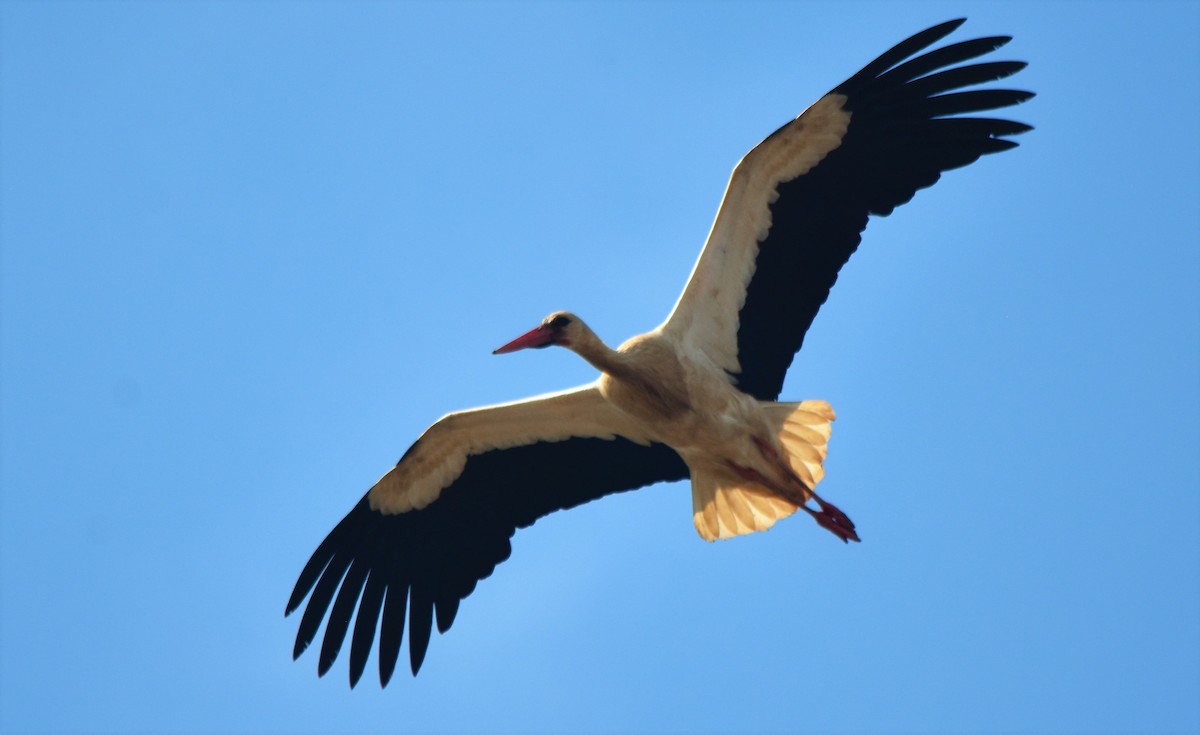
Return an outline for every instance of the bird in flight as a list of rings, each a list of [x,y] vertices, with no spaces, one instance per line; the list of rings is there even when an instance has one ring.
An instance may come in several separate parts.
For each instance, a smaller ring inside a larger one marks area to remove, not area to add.
[[[431,425],[318,546],[299,576],[285,612],[291,615],[308,597],[295,640],[294,657],[306,650],[327,617],[317,673],[327,673],[349,635],[350,686],[360,681],[378,632],[379,677],[385,687],[394,673],[407,622],[410,667],[415,676],[424,659],[434,623],[442,634],[452,626],[461,601],[510,554],[513,533],[552,513],[620,492],[691,477],[694,528],[708,541],[764,530],[800,509],[842,542],[860,541],[855,525],[842,510],[816,493],[835,412],[824,401],[777,402],[787,369],[842,268],[857,247],[870,215],[885,216],[950,170],[1018,145],[1009,137],[1030,130],[1030,125],[974,114],[1015,105],[1034,96],[1028,91],[979,87],[1008,77],[1026,65],[1015,61],[968,62],[1004,46],[1010,37],[984,37],[924,51],[962,25],[961,18],[927,29],[891,48],[756,146],[735,166],[705,246],[674,309],[660,326],[611,349],[576,315],[561,310],[494,352],[560,346],[573,351],[601,372],[596,381],[577,388],[509,403],[450,413]]]

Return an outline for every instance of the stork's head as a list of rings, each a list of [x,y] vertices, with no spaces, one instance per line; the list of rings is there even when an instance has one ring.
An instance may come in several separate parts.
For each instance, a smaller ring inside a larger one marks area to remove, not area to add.
[[[551,345],[570,346],[581,336],[586,328],[581,320],[573,314],[563,311],[558,311],[547,316],[539,326],[495,350],[493,354],[507,353],[526,348],[543,348]]]

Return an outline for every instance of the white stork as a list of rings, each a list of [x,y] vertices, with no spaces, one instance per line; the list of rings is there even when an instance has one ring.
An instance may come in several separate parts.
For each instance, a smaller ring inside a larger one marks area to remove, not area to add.
[[[1026,65],[1010,61],[959,65],[1003,46],[1009,37],[988,37],[958,43],[914,56],[962,25],[956,20],[922,31],[892,48],[756,146],[736,165],[704,249],[674,309],[662,325],[611,350],[573,313],[554,312],[533,330],[496,350],[500,353],[555,344],[571,349],[602,372],[595,382],[575,389],[510,403],[448,414],[429,427],[320,544],[300,574],[285,612],[293,613],[308,595],[293,651],[297,657],[308,647],[329,612],[317,669],[322,676],[331,667],[354,620],[350,644],[350,686],[360,679],[379,627],[379,674],[384,687],[393,675],[408,618],[410,664],[414,676],[424,660],[434,620],[442,633],[451,627],[461,601],[510,554],[513,532],[555,511],[659,482],[691,478],[695,529],[708,541],[764,529],[800,508],[843,541],[859,539],[847,515],[815,494],[834,414],[825,402],[776,403],[786,371],[871,215],[887,215],[946,171],[1018,145],[1006,138],[1032,128],[1009,120],[960,115],[1016,105],[1034,95],[1004,88],[959,90],[1008,77]]]

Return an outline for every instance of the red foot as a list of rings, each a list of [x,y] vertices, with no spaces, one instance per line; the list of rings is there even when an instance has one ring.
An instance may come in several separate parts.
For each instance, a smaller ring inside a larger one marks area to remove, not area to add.
[[[833,533],[846,543],[850,541],[861,542],[856,532],[854,523],[839,509],[830,503],[818,500],[821,510],[816,512],[805,506],[805,510],[824,528]]]
[[[800,505],[807,512],[824,528],[833,533],[846,544],[851,540],[857,542],[861,541],[855,530],[855,525],[847,515],[834,505],[823,500],[809,490],[812,500],[818,504],[821,510],[815,511],[806,505]],[[726,464],[744,479],[761,484],[768,487],[773,485],[757,470],[726,460]],[[771,447],[754,436],[754,441],[767,457],[776,456]]]

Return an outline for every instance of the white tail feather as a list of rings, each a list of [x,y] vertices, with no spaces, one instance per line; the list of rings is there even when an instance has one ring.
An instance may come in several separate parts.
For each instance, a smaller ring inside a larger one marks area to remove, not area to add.
[[[780,497],[764,487],[743,481],[735,485],[722,485],[717,477],[692,472],[694,525],[703,539],[711,541],[768,529],[778,520],[794,513],[799,507]],[[763,408],[779,439],[792,470],[811,489],[824,478],[823,464],[835,414],[829,404],[823,401],[805,401],[798,403],[764,403]]]

